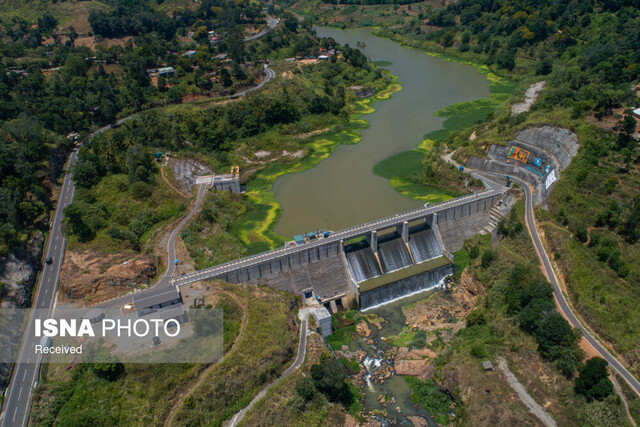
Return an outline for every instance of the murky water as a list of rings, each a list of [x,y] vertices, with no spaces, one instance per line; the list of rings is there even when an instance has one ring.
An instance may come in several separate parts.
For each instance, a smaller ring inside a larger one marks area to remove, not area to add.
[[[378,418],[385,425],[391,425],[412,426],[411,422],[405,417],[410,416],[419,416],[428,420],[431,425],[435,425],[430,418],[427,411],[411,402],[410,397],[411,391],[403,376],[393,375],[380,384],[368,380],[366,386],[362,391],[364,399],[363,405],[366,411],[375,411],[379,414]],[[406,320],[401,307],[429,297],[436,290],[427,290],[418,294],[398,300],[368,311],[367,314],[374,314],[386,320],[381,323],[381,329],[371,325],[371,342],[356,334],[355,340],[350,343],[350,350],[354,351],[359,350],[365,351],[368,356],[363,363],[370,374],[387,364],[393,364],[393,360],[385,357],[393,346],[385,340],[389,337],[397,335],[403,330]],[[394,399],[392,403],[385,405],[378,400],[381,395]]]
[[[318,229],[336,230],[418,207],[422,203],[403,197],[392,188],[387,180],[374,175],[372,170],[375,164],[397,153],[416,148],[427,133],[441,128],[443,119],[433,116],[436,110],[455,103],[488,97],[488,81],[472,67],[432,57],[418,50],[407,48],[389,40],[373,36],[367,29],[344,30],[331,28],[317,28],[319,35],[333,38],[340,43],[355,47],[358,41],[366,43],[364,53],[373,60],[386,60],[393,63],[387,68],[400,79],[403,89],[388,100],[375,103],[376,112],[365,116],[371,127],[362,131],[362,141],[357,145],[338,146],[330,157],[313,168],[302,173],[286,175],[276,180],[273,191],[284,212],[275,228],[276,232],[286,237]]]

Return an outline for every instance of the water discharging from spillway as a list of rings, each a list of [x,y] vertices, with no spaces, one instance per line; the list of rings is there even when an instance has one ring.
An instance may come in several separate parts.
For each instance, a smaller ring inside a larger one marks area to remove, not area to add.
[[[376,288],[370,291],[364,292],[360,295],[360,306],[362,311],[366,311],[397,300],[428,290],[440,288],[444,288],[444,279],[453,273],[453,265],[447,265],[442,267],[432,270]]]
[[[411,234],[409,241],[409,246],[414,259],[417,264],[427,260],[434,258],[442,253],[441,249],[438,244],[437,240],[432,229],[427,229]]]
[[[383,243],[380,243],[378,249],[382,266],[385,273],[387,273],[404,268],[412,264],[412,259],[404,243],[401,239],[394,239]]]
[[[370,247],[366,247],[364,248],[349,252],[346,253],[346,257],[353,276],[356,282],[361,282],[381,275],[382,273],[374,254]]]

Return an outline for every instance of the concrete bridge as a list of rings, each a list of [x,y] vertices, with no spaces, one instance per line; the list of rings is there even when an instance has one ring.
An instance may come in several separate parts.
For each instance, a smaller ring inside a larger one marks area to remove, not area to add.
[[[441,228],[448,223],[460,227],[465,227],[460,221],[472,216],[482,214],[491,210],[504,193],[504,189],[496,185],[482,192],[468,195],[445,202],[417,209],[339,231],[327,237],[302,245],[276,249],[187,274],[174,279],[171,284],[179,286],[207,279],[219,279],[232,283],[244,283],[248,282],[259,283],[261,279],[266,279],[313,263],[320,260],[342,256],[345,241],[364,237],[375,253],[377,251],[378,233],[394,228],[406,243],[408,239],[410,222],[425,221],[436,224]],[[479,232],[481,228],[473,231],[469,238]]]

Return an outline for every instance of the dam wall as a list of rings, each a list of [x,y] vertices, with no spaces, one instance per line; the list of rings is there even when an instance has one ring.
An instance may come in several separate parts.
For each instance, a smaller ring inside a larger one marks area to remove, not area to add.
[[[320,301],[346,304],[351,297],[359,298],[360,293],[452,264],[454,259],[451,253],[461,247],[464,240],[490,225],[491,211],[503,197],[504,189],[493,188],[480,193],[475,193],[435,205],[421,208],[343,230],[304,244],[288,246],[183,275],[171,282],[177,286],[213,278],[232,283],[244,283],[268,286]]]

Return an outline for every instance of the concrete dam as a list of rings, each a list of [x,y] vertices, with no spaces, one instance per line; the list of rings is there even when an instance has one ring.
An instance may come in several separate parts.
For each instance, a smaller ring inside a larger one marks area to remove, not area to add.
[[[479,233],[490,233],[503,215],[501,201],[506,190],[497,185],[488,190],[352,227],[333,233],[328,237],[295,246],[288,246],[183,275],[171,282],[177,286],[213,278],[228,282],[267,286],[299,295],[308,300],[319,301],[332,311],[358,304],[363,310],[412,293],[435,287],[453,272],[453,253],[461,248],[465,240]]]
[[[446,277],[453,274],[453,255],[444,249],[441,237],[436,223],[437,213],[414,226],[394,231],[383,236],[376,236],[377,242],[371,242],[371,237],[366,241],[345,247],[345,257],[350,276],[355,286],[361,309],[365,310],[398,298],[435,287]]]

